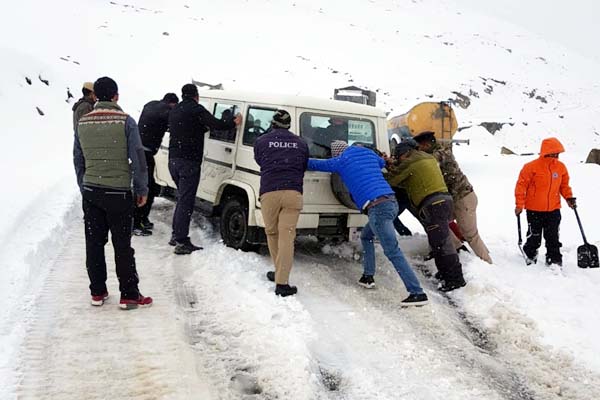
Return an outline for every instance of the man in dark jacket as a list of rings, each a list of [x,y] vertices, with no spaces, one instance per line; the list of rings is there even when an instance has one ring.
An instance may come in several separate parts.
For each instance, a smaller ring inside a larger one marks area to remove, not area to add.
[[[154,199],[160,192],[160,186],[154,181],[154,172],[155,166],[154,155],[158,152],[165,132],[168,128],[169,111],[180,101],[174,93],[167,93],[160,101],[156,100],[148,103],[143,108],[139,121],[139,127],[142,143],[144,147],[145,157],[148,169],[148,188],[149,186],[148,200],[144,206],[136,208],[134,215],[134,226],[133,234],[140,236],[152,235],[153,224],[148,219]]]
[[[182,87],[182,101],[169,112],[170,141],[169,146],[169,171],[178,191],[178,198],[174,213],[172,240],[168,243],[175,246],[174,254],[189,254],[202,248],[191,243],[189,236],[189,228],[200,178],[200,172],[203,153],[205,133],[210,129],[229,130],[241,124],[241,114],[230,120],[220,120],[216,118],[199,103],[199,96],[197,88],[194,84],[187,84]]]
[[[296,294],[298,288],[289,285],[289,275],[291,270],[294,253],[294,241],[296,234],[296,227],[303,204],[303,177],[307,166],[309,153],[307,144],[301,138],[289,131],[291,120],[290,114],[284,110],[277,110],[271,123],[271,130],[257,139],[254,146],[254,157],[257,163],[261,168],[260,195],[261,211],[264,220],[269,249],[276,271],[269,271],[267,275],[268,279],[276,283],[275,294],[283,297]]]
[[[86,82],[83,84],[82,91],[83,97],[78,100],[72,107],[73,115],[73,130],[75,131],[78,123],[81,117],[86,114],[92,111],[97,100],[93,90],[94,82]]]
[[[425,229],[438,271],[437,277],[442,281],[439,290],[446,292],[462,287],[466,285],[462,272],[462,268],[455,248],[452,243],[448,224],[451,219],[453,205],[452,198],[449,193],[437,161],[432,155],[416,150],[417,144],[414,140],[406,140],[396,146],[395,156],[399,159],[398,165],[388,164],[386,178],[391,186],[405,189],[409,198],[410,206],[418,217]]]
[[[338,173],[347,187],[355,203],[368,217],[368,222],[361,234],[361,239],[364,254],[363,261],[364,272],[358,284],[367,288],[374,288],[375,258],[374,239],[376,235],[379,239],[385,254],[396,270],[410,295],[401,302],[403,306],[421,306],[427,304],[428,299],[421,286],[417,277],[398,246],[392,221],[398,216],[398,206],[392,189],[385,179],[381,171],[385,164],[384,160],[372,150],[361,146],[348,146],[346,142],[337,140],[331,143],[331,151],[333,158],[325,160],[310,159],[308,169],[312,170]]]
[[[100,307],[109,296],[106,284],[107,275],[104,248],[110,231],[115,255],[116,270],[121,294],[120,306],[123,310],[152,305],[152,298],[141,295],[138,288],[139,280],[135,265],[134,251],[131,247],[131,235],[134,198],[138,206],[144,206],[147,194],[147,171],[137,123],[116,104],[119,98],[117,83],[110,78],[104,77],[98,79],[94,85],[94,90],[99,100],[93,111],[81,117],[75,133],[73,153],[78,185],[82,191],[86,244],[86,265],[90,282],[91,304]],[[134,194],[131,190],[131,181],[133,177]]]

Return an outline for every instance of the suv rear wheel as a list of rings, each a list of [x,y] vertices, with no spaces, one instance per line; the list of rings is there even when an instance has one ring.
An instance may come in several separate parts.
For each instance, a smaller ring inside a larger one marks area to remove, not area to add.
[[[258,246],[247,241],[249,236],[248,215],[248,208],[245,202],[238,197],[229,197],[225,202],[220,218],[220,231],[223,242],[229,247],[246,251],[254,251]]]

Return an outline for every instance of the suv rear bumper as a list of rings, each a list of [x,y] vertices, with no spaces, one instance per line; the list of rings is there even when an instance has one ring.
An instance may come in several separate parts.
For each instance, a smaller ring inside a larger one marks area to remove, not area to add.
[[[302,213],[300,214],[297,226],[297,230],[312,229],[320,229],[326,231],[331,227],[336,226],[340,226],[344,228],[349,228],[354,227],[361,228],[365,226],[368,221],[367,216],[354,212],[352,213]],[[256,226],[260,227],[264,227],[264,221],[260,209],[256,209],[255,214]]]

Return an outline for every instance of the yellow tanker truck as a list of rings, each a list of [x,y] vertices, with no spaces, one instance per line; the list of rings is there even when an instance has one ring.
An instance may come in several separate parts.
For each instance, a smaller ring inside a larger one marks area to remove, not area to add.
[[[411,108],[407,113],[393,117],[388,120],[388,137],[390,144],[390,149],[395,149],[396,145],[401,142],[403,138],[408,138],[413,137],[423,132],[428,131],[434,132],[437,140],[441,142],[451,142],[454,135],[458,128],[458,124],[452,107],[447,102],[423,102]]]

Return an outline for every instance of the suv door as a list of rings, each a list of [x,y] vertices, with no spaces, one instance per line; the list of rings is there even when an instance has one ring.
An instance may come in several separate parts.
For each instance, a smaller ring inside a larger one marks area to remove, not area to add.
[[[233,176],[236,151],[236,144],[238,128],[236,127],[229,130],[212,130],[207,133],[205,138],[204,151],[201,173],[201,179],[197,194],[201,198],[213,203],[216,201],[217,195],[223,181]],[[209,109],[217,119],[222,119],[224,114],[229,113],[234,116],[242,109],[242,103],[225,100],[216,100],[212,105],[212,109]]]

